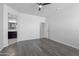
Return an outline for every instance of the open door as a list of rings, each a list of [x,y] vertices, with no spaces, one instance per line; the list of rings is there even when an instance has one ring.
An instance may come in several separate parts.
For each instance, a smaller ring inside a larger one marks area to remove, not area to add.
[[[40,25],[40,38],[48,38],[48,24],[46,22],[42,22]]]

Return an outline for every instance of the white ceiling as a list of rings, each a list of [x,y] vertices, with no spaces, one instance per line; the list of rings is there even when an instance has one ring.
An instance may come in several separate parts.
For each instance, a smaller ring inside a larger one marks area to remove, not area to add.
[[[69,8],[69,6],[72,7],[70,6],[75,4],[69,3],[53,3],[45,6],[40,10],[42,11],[38,11],[38,5],[35,3],[9,3],[6,5],[8,5],[20,12],[30,14],[41,16],[45,17],[45,16],[49,17],[47,16],[54,15],[56,13],[54,12],[59,12],[61,10]]]
[[[6,4],[8,5],[20,12],[27,13],[28,14],[32,14],[41,16],[45,16],[46,14],[46,9],[47,9],[45,5],[41,10],[42,11],[38,11],[38,5],[35,3],[11,3],[13,4],[9,3],[11,4]]]

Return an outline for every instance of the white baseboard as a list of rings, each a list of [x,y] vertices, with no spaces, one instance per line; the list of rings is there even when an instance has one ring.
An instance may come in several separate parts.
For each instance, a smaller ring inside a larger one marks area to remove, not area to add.
[[[64,42],[53,39],[50,39],[49,37],[49,39],[62,44],[66,45],[73,48],[79,49],[79,47],[73,46],[75,45],[68,44]]]

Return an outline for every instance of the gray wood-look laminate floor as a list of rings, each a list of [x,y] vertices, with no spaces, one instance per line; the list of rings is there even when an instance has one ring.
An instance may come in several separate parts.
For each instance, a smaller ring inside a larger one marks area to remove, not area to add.
[[[79,49],[76,49],[65,45],[51,40],[47,39],[36,39],[32,40],[22,41],[11,45],[3,49],[0,53],[3,53],[0,55],[7,56],[5,55],[14,56],[79,56]]]

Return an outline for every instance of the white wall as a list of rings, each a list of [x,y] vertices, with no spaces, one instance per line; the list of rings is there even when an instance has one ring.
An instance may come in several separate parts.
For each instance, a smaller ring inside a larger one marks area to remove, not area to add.
[[[0,4],[0,51],[3,47],[3,4]]]
[[[48,19],[49,29],[49,38],[52,40],[56,40],[54,41],[60,42],[65,44],[79,49],[79,4],[52,4],[49,8],[50,10],[49,14],[50,13],[47,18]]]
[[[43,17],[32,15],[21,13],[19,14],[18,25],[18,41],[27,40],[33,39],[37,39],[40,38],[40,24],[41,22],[45,22],[45,18]]]

